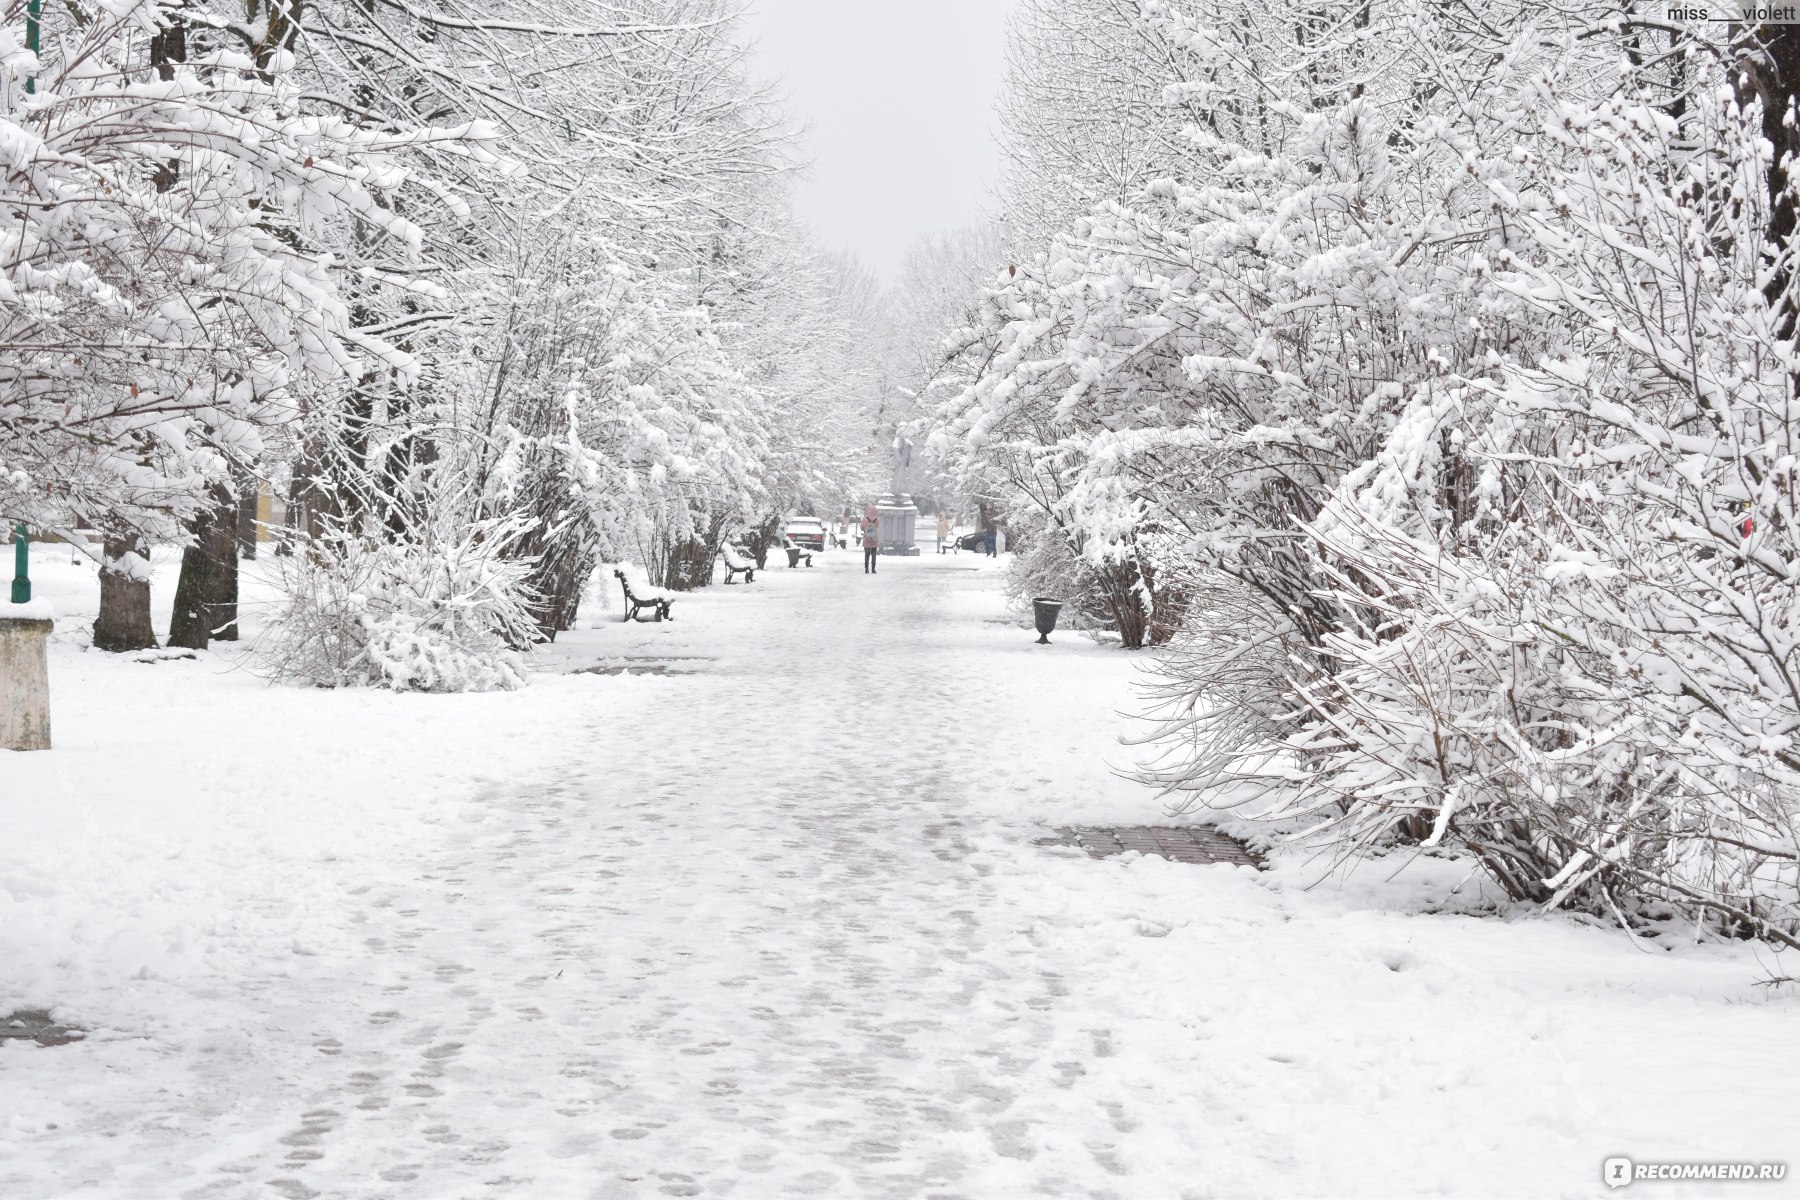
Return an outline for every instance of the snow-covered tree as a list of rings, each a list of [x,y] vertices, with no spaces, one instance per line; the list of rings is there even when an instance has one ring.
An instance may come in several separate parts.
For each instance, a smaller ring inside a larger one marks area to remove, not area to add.
[[[1130,646],[1165,639],[1180,620],[1185,582],[1167,576],[1198,538],[1208,568],[1259,578],[1307,636],[1330,624],[1313,606],[1306,567],[1295,563],[1293,522],[1313,514],[1339,476],[1374,447],[1394,379],[1422,368],[1435,323],[1448,328],[1450,313],[1397,301],[1430,290],[1435,255],[1401,257],[1407,237],[1431,235],[1430,223],[1456,202],[1457,178],[1407,221],[1394,201],[1442,160],[1442,147],[1393,148],[1394,116],[1373,95],[1328,105],[1366,78],[1382,78],[1404,102],[1408,43],[1379,43],[1357,20],[1363,4],[1314,5],[1306,20],[1285,24],[1242,4],[1159,7],[1104,59],[1135,53],[1133,76],[1173,57],[1178,74],[1163,91],[1161,136],[1132,136],[1143,158],[1120,178],[1131,204],[1108,198],[1016,268],[995,292],[975,339],[987,348],[961,400],[943,410],[947,431],[1003,478],[1015,516],[1063,547]],[[1139,132],[1146,121],[1137,99],[1121,99],[1116,121]],[[1247,30],[1265,36],[1257,55],[1242,54]],[[1345,320],[1376,324],[1345,340]]]
[[[1468,846],[1514,898],[1618,912],[1656,904],[1693,913],[1705,923],[1793,944],[1800,933],[1800,795],[1790,740],[1800,725],[1792,583],[1799,558],[1792,507],[1795,354],[1782,297],[1765,294],[1770,277],[1791,278],[1791,246],[1766,244],[1768,147],[1710,56],[1689,54],[1683,104],[1634,76],[1596,96],[1549,72],[1523,100],[1508,186],[1494,188],[1497,215],[1519,232],[1518,253],[1494,264],[1493,283],[1558,336],[1537,358],[1504,357],[1490,374],[1415,400],[1380,455],[1350,480],[1312,528],[1350,622],[1330,640],[1334,677],[1299,694],[1311,721],[1289,743],[1302,767],[1294,806],[1333,814],[1353,840],[1379,839],[1398,826],[1436,843]]]
[[[1189,801],[1241,803],[1254,782],[1265,814],[1299,818],[1352,850],[1401,838],[1463,848],[1516,898],[1637,918],[1673,907],[1708,923],[1781,941],[1795,937],[1795,795],[1785,744],[1795,717],[1784,594],[1793,347],[1790,191],[1765,137],[1775,50],[1722,44],[1654,18],[1489,6],[1480,18],[1422,2],[1311,4],[1280,17],[1212,0],[1145,4],[1138,15],[1042,1],[1020,51],[1011,129],[1067,142],[1112,128],[1125,155],[1038,180],[1087,211],[1029,243],[961,343],[976,351],[960,396],[940,409],[941,441],[969,476],[996,481],[1015,514],[1064,547],[1060,558],[1035,545],[1027,569],[1053,575],[1134,641],[1177,635],[1150,693],[1166,758],[1149,777]],[[1082,120],[1067,64],[1087,61],[1103,102]],[[1143,79],[1161,71],[1160,105]]]
[[[260,63],[214,33],[221,18],[196,5],[139,0],[93,11],[59,8],[44,13],[41,54],[26,53],[10,24],[0,37],[0,134],[8,144],[0,201],[0,391],[0,507],[7,518],[54,530],[85,520],[104,525],[108,535],[99,644],[121,647],[148,642],[144,541],[172,536],[235,462],[256,456],[263,430],[291,419],[306,395],[327,392],[375,364],[403,373],[412,361],[396,344],[354,322],[333,257],[316,249],[319,235],[348,228],[395,247],[399,259],[418,253],[421,229],[384,199],[401,176],[400,159],[421,147],[486,161],[492,131],[480,126],[364,129],[344,120],[305,115],[284,54]]]

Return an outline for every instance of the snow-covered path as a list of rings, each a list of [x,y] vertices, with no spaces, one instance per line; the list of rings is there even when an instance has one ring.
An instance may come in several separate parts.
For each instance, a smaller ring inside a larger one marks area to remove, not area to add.
[[[1058,821],[1154,822],[1155,798],[1107,772],[1130,682],[1130,658],[1067,634],[1045,649],[1001,609],[994,565],[967,555],[889,563],[867,579],[846,554],[682,599],[669,625],[596,624],[559,640],[551,665],[661,666],[667,674],[546,674],[515,696],[427,697],[272,690],[208,661],[142,666],[66,648],[58,659],[58,751],[0,761],[15,836],[0,860],[0,1005],[53,1004],[97,1033],[77,1047],[0,1049],[0,1196],[140,1198],[749,1197],[1189,1197],[1265,1195],[1596,1195],[1606,1155],[1792,1160],[1800,1084],[1791,1049],[1794,1010],[1741,947],[1643,953],[1615,932],[1555,922],[1419,914],[1444,902],[1445,874],[1428,862],[1390,883],[1379,864],[1344,884],[1307,891],[1318,872],[1285,860],[1268,874],[1131,857],[1100,862],[1031,844]],[[194,727],[205,727],[224,758],[194,773]]]
[[[1100,1189],[1123,1172],[1111,1131],[1132,1127],[1129,1106],[1080,1086],[1083,1056],[1109,1052],[1105,1022],[1079,1019],[1080,1054],[1061,1044],[1070,1020],[1058,961],[1033,945],[970,830],[994,821],[972,795],[997,785],[1010,793],[1051,784],[1048,759],[1079,758],[1074,777],[1104,781],[1105,721],[1076,747],[1044,736],[1071,724],[1046,691],[1068,690],[1070,657],[1120,682],[1118,657],[1069,636],[1058,671],[1013,620],[997,657],[992,564],[971,556],[890,563],[873,579],[840,554],[813,571],[770,571],[760,583],[685,599],[667,626],[602,626],[568,657],[667,670],[667,675],[567,675],[564,705],[513,737],[530,745],[519,781],[494,781],[405,860],[364,884],[348,878],[297,930],[298,965],[275,980],[232,980],[200,997],[199,1018],[228,1016],[232,1037],[126,1050],[125,1074],[169,1073],[171,1054],[199,1050],[159,1088],[125,1087],[33,1134],[45,1155],[16,1183],[125,1195],[541,1196],[680,1195],[998,1195],[1041,1178]],[[1104,717],[1107,701],[1074,687],[1075,711]],[[448,741],[440,752],[481,763],[487,747]],[[371,864],[324,855],[310,871],[348,871]],[[986,836],[1033,857],[1028,834]],[[1040,671],[997,688],[992,672]],[[344,953],[348,929],[364,953]]]
[[[575,751],[554,782],[491,797],[504,819],[487,822],[432,863],[416,887],[369,897],[370,944],[378,953],[367,978],[338,982],[345,1020],[283,1145],[319,1158],[294,1180],[316,1190],[377,1179],[412,1183],[395,1195],[443,1196],[448,1185],[514,1179],[522,1195],[755,1194],[906,1196],[960,1193],[1007,1161],[1013,1179],[1034,1155],[1068,1157],[1064,1170],[1099,1181],[1114,1169],[1095,1098],[1068,1089],[1080,1065],[1050,1061],[1061,980],[1024,938],[965,834],[970,776],[956,769],[955,750],[930,755],[912,745],[910,712],[953,713],[961,730],[1003,723],[945,635],[946,590],[960,576],[894,567],[874,580],[843,569],[823,573],[813,594],[769,603],[767,585],[725,598],[765,605],[750,638],[691,660],[677,631],[657,645],[691,674],[660,680],[640,704],[559,731]],[[1072,1134],[1062,1149],[1037,1145],[1045,1123]],[[287,1157],[271,1146],[259,1174]]]

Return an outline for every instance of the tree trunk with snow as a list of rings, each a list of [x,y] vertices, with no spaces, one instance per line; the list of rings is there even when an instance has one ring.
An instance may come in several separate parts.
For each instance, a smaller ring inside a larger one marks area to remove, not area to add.
[[[103,562],[100,572],[100,606],[93,632],[93,647],[104,651],[123,652],[155,647],[156,643],[151,623],[148,548],[137,533],[119,533],[108,531],[103,548]]]
[[[204,650],[212,639],[237,641],[238,568],[236,554],[236,504],[229,487],[216,483],[210,493],[211,504],[196,515],[190,527],[192,543],[185,549],[172,612],[168,645]]]

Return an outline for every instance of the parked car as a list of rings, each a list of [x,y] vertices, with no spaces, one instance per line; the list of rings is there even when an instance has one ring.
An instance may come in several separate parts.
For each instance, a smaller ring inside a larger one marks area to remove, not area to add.
[[[822,551],[826,548],[826,527],[819,518],[805,516],[795,516],[789,518],[784,524],[782,532],[784,537],[804,549]]]

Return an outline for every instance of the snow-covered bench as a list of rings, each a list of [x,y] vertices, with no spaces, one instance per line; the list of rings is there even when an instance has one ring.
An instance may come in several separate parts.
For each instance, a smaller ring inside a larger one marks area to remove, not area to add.
[[[810,568],[813,564],[812,559],[813,552],[802,548],[790,540],[784,540],[783,547],[787,554],[790,568],[798,567],[803,559],[806,566]]]
[[[735,583],[735,575],[743,573],[746,582],[754,582],[756,563],[752,560],[744,558],[729,544],[724,544],[721,548],[721,557],[727,573],[725,584]]]
[[[623,570],[615,569],[614,574],[619,580],[623,591],[626,609],[624,620],[629,621],[637,620],[640,610],[654,610],[656,622],[672,618],[671,608],[674,597],[656,589],[646,589],[646,594],[641,597],[634,593]]]

